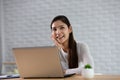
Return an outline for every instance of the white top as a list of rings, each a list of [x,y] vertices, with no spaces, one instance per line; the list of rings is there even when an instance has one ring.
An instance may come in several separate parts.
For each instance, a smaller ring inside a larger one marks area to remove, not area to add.
[[[63,69],[66,70],[66,74],[76,73],[77,74],[81,74],[81,72],[85,64],[90,64],[94,69],[94,64],[92,56],[90,54],[89,48],[87,44],[83,43],[77,43],[77,47],[78,57],[79,67],[77,68],[69,69],[68,62],[68,57],[67,59],[68,55],[66,52],[65,53],[61,47],[61,49],[59,53],[60,54],[60,58]]]

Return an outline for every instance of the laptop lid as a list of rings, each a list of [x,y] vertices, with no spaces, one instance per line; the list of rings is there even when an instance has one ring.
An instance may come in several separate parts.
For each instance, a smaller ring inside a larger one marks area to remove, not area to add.
[[[13,48],[13,51],[15,58],[17,66],[20,76],[20,77],[25,78],[34,77],[32,78],[37,77],[64,77],[64,75],[60,60],[58,52],[58,49],[54,46],[47,46],[45,47],[36,47],[20,48]]]

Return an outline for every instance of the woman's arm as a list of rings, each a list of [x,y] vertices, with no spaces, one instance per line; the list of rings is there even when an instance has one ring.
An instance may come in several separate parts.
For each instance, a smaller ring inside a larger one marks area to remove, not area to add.
[[[78,51],[78,57],[83,59],[81,60],[83,61],[79,61],[79,67],[77,68],[70,69],[66,69],[65,72],[67,74],[76,73],[77,74],[81,74],[82,70],[86,64],[90,64],[94,70],[94,62],[92,57],[90,53],[88,45],[84,43],[78,43],[78,47],[77,45],[78,49],[81,49],[79,50]]]
[[[73,74],[73,73],[77,74],[81,74],[83,68],[82,67],[78,67],[78,68],[69,69],[65,70],[65,74]]]
[[[87,44],[83,43],[82,43],[80,47],[81,47],[81,51],[83,60],[83,64],[85,67],[86,64],[90,64],[94,70],[94,64],[93,57],[91,56],[89,48]]]

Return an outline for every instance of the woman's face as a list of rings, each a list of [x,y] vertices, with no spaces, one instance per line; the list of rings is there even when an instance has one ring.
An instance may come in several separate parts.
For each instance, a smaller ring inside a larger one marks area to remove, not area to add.
[[[52,35],[54,39],[58,41],[58,42],[62,44],[66,42],[66,40],[67,42],[69,38],[69,34],[73,31],[72,30],[70,26],[69,27],[63,22],[59,20],[58,20],[54,22],[53,21],[52,28]]]

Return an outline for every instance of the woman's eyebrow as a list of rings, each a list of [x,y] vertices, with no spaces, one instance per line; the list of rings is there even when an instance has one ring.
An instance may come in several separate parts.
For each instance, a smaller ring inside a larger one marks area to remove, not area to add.
[[[57,27],[63,27],[65,25],[60,25]]]
[[[58,25],[60,26],[55,26],[51,28],[57,28],[65,26],[63,25]]]

